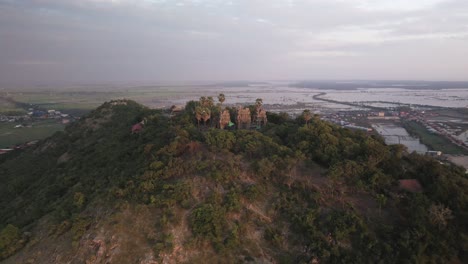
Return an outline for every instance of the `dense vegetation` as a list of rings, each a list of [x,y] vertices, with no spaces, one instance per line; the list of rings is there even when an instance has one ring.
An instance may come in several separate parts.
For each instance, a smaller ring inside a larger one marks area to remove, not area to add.
[[[188,262],[207,262],[194,252],[206,252],[212,261],[244,262],[274,259],[281,263],[364,263],[467,262],[468,236],[467,230],[468,180],[463,169],[450,165],[444,165],[430,158],[407,152],[402,145],[386,146],[380,137],[340,128],[307,113],[293,120],[286,114],[268,114],[268,124],[259,130],[222,130],[215,128],[214,122],[198,126],[194,111],[201,102],[189,102],[185,111],[172,117],[158,110],[150,110],[128,100],[126,104],[106,103],[78,122],[28,150],[0,156],[0,259],[12,255],[35,236],[29,233],[40,219],[50,218],[50,237],[72,233],[70,243],[85,239],[84,234],[96,224],[99,208],[106,208],[116,215],[123,204],[152,209],[151,222],[157,232],[147,234],[147,242],[156,257],[170,256],[175,259],[178,247],[190,253]],[[404,192],[397,187],[399,179],[417,179],[425,190],[421,193]],[[142,121],[146,124],[140,133],[131,133],[132,125]],[[179,234],[187,226],[188,232]]]

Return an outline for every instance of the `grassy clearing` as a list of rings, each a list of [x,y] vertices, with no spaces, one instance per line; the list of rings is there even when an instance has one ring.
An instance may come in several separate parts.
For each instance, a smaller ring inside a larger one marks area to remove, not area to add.
[[[23,115],[27,113],[28,112],[23,109],[19,108],[6,108],[0,107],[0,114],[10,116],[14,116]]]
[[[0,123],[0,148],[5,148],[10,147],[14,145],[24,143],[29,141],[43,139],[50,136],[58,131],[62,131],[65,126],[61,124],[54,120],[46,120],[34,122],[31,128],[26,127],[22,128],[13,128],[18,123]]]
[[[148,103],[148,100],[166,100],[170,98],[184,96],[192,94],[198,91],[187,90],[187,87],[165,87],[144,86],[140,87],[118,88],[96,88],[97,90],[82,89],[72,90],[47,90],[31,91],[33,90],[10,91],[8,94],[13,100],[19,103],[36,105],[44,109],[52,109],[61,111],[73,115],[80,116],[96,108],[105,102],[115,99],[122,99],[122,98],[134,100],[143,103]],[[0,100],[0,113],[4,109],[9,111],[14,110],[23,111],[25,113],[24,109],[18,108],[12,109],[15,105],[2,106]]]
[[[90,110],[95,108],[104,102],[109,100],[117,95],[110,93],[97,93],[91,92],[79,93],[61,92],[47,93],[20,93],[13,95],[14,99],[19,102],[33,104],[38,105],[46,109],[53,109],[57,110],[64,111],[71,109],[75,109]]]
[[[101,104],[83,103],[53,103],[47,104],[49,103],[45,103],[43,104],[38,104],[41,108],[46,109],[51,109],[60,111],[64,113],[73,115],[74,116],[81,116],[85,114],[98,107]]]
[[[428,131],[425,127],[420,124],[416,122],[411,121],[402,123],[404,127],[410,134],[419,138],[423,144],[429,147],[430,149],[440,151],[447,154],[463,154],[468,155],[468,151],[465,150],[455,145],[444,137],[437,134],[433,134]]]
[[[23,114],[27,112],[23,109],[16,106],[15,104],[8,101],[3,98],[0,97],[0,114],[12,115],[17,114]]]

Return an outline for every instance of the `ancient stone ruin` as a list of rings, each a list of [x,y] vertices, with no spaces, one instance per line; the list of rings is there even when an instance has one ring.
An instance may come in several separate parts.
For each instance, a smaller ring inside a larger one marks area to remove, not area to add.
[[[267,123],[267,112],[263,108],[259,108],[257,109],[256,118],[256,125],[259,126],[266,125]]]
[[[249,108],[246,108],[238,107],[237,112],[237,128],[240,129],[244,128],[248,129],[250,128],[251,120],[251,113]]]
[[[201,120],[206,128],[207,121],[210,121],[210,127],[216,126],[221,129],[225,129],[227,127],[232,127],[235,125],[231,121],[231,116],[228,109],[223,108],[223,104],[225,100],[224,94],[220,94],[218,97],[219,103],[215,105],[212,97],[201,97],[198,103],[194,110],[194,114],[197,121],[198,128]],[[262,107],[263,102],[262,99],[258,98],[255,103],[255,110],[250,111],[253,106],[248,107],[238,106],[235,120],[237,129],[251,129],[252,121],[257,129],[267,124],[267,112]]]
[[[227,125],[229,125],[231,119],[230,118],[230,114],[228,110],[226,108],[225,111],[224,109],[220,115],[219,125],[220,129],[224,129]]]

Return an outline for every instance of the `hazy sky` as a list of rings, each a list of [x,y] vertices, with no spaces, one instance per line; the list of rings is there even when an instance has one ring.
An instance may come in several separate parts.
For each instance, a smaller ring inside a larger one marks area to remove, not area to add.
[[[150,81],[268,79],[383,79],[468,80],[468,0],[241,0],[237,1],[203,0],[0,0],[0,82],[25,82],[32,83],[63,82]]]

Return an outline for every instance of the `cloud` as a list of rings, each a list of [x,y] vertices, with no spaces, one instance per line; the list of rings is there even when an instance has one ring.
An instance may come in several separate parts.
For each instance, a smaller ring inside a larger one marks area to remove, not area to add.
[[[452,60],[457,78],[465,78],[460,69],[467,69],[468,47],[459,44],[468,37],[468,2],[461,0],[313,0],[240,0],[234,1],[206,0],[43,0],[39,1],[26,0],[22,1],[0,1],[0,79],[12,78],[12,70],[21,71],[42,81],[54,78],[81,80],[126,80],[231,79],[300,78],[332,76],[339,78],[343,69],[356,78],[378,77],[386,79],[406,72],[398,69],[391,71],[387,68],[378,75],[375,71],[375,61],[386,62],[390,53],[393,68],[411,67],[419,70],[414,72],[415,76],[433,78],[455,78],[452,73],[448,74],[433,66],[441,61]],[[422,64],[419,60],[407,61],[408,53],[416,56],[431,55]]]
[[[14,61],[9,63],[13,65],[26,66],[46,66],[59,64],[58,62],[52,61],[31,60],[30,60],[25,60],[27,61]]]
[[[326,51],[320,51],[300,52],[292,52],[288,54],[289,56],[294,57],[306,59],[309,58],[318,58],[322,57],[326,58],[333,57],[342,57],[359,56],[359,54],[355,52],[342,51],[336,50],[328,50]]]
[[[356,2],[358,7],[366,10],[373,11],[377,10],[382,11],[387,11],[391,10],[400,11],[410,11],[421,10],[431,8],[439,4],[448,1],[446,0],[410,0],[412,1],[404,0],[359,0],[354,2]]]

